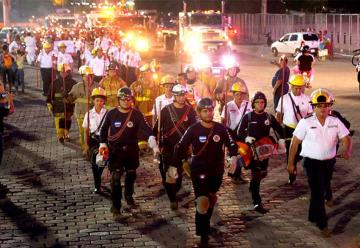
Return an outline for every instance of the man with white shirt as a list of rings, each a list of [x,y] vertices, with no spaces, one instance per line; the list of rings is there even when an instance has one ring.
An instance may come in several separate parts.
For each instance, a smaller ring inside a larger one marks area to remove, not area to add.
[[[222,111],[221,115],[222,123],[225,123],[230,133],[234,140],[236,139],[236,129],[240,122],[243,116],[252,110],[251,104],[248,100],[248,91],[246,86],[241,82],[237,82],[232,85],[231,91],[233,95],[233,100],[227,103],[227,105]],[[236,184],[244,182],[241,171],[241,165],[239,162],[234,172],[228,174],[232,178],[232,182]]]
[[[300,155],[304,157],[304,168],[305,168],[311,193],[308,220],[316,224],[321,231],[321,236],[328,237],[332,234],[328,227],[328,223],[325,208],[325,197],[326,185],[330,179],[330,170],[335,162],[337,153],[336,146],[339,139],[342,145],[339,150],[340,156],[347,160],[351,157],[352,143],[349,135],[349,131],[337,117],[329,115],[330,109],[334,101],[334,97],[330,91],[321,88],[314,91],[311,95],[311,104],[314,109],[314,113],[310,114],[304,118],[300,120],[294,131],[291,143],[288,162],[288,168],[289,174],[294,174],[296,169],[295,164],[295,159],[298,147],[301,142],[302,146]]]
[[[288,156],[291,139],[294,131],[299,121],[313,111],[311,106],[309,97],[303,93],[305,87],[305,83],[304,79],[302,75],[295,75],[288,81],[291,87],[290,92],[281,97],[276,108],[276,117],[279,123],[283,124],[286,148],[287,148],[287,156]],[[293,184],[296,179],[296,169],[294,174],[289,174],[289,178],[288,183]],[[295,161],[295,164],[303,158],[300,155],[301,146],[300,144]]]
[[[28,65],[29,64],[33,64],[35,62],[36,56],[36,41],[35,39],[30,32],[28,32],[26,37],[25,38],[26,52],[27,53],[26,57]]]
[[[20,48],[21,47],[21,43],[20,36],[18,35],[16,35],[15,39],[10,43],[9,48],[9,53],[13,54],[17,52]]]
[[[140,54],[135,50],[132,48],[130,48],[127,53],[127,59],[126,64],[127,68],[126,79],[127,85],[129,85],[137,80],[137,70],[139,67],[141,60]]]
[[[63,65],[66,64],[70,66],[70,67],[72,71],[73,65],[73,59],[71,55],[67,53],[66,52],[66,44],[62,41],[58,43],[57,63],[57,67],[59,73],[60,71],[61,73],[60,68],[64,68]]]
[[[106,69],[109,64],[109,62],[107,58],[105,56],[101,47],[97,47],[96,50],[96,56],[90,61],[89,66],[93,71],[94,73],[94,78],[93,80],[98,83],[100,82],[102,78],[106,75]]]
[[[159,96],[155,99],[155,103],[152,110],[153,118],[153,123],[155,123],[155,122],[158,117],[161,110],[167,105],[172,103],[173,101],[173,96],[172,89],[175,84],[175,79],[173,76],[169,75],[165,75],[161,80],[160,85],[165,88],[165,93]]]
[[[46,96],[48,95],[48,91],[52,81],[55,79],[55,75],[53,70],[53,66],[56,58],[54,51],[52,51],[52,47],[50,43],[46,41],[43,45],[43,49],[38,56],[36,61],[37,63],[40,67],[40,71],[43,83],[43,95]]]

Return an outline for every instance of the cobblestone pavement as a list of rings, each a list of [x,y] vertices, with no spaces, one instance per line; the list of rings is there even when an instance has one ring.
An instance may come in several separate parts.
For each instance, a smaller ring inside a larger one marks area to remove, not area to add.
[[[171,211],[167,197],[160,192],[160,176],[151,156],[142,157],[136,184],[135,197],[138,207],[130,209],[124,202],[124,219],[120,222],[114,222],[109,210],[110,206],[109,195],[100,196],[92,193],[93,183],[90,164],[82,159],[78,142],[77,125],[73,122],[70,142],[60,145],[56,138],[52,119],[45,106],[43,97],[38,89],[34,70],[26,69],[26,80],[28,87],[25,94],[21,94],[16,97],[16,113],[6,119],[5,154],[1,168],[0,181],[10,189],[9,201],[0,206],[0,247],[186,247],[193,247],[198,240],[195,234],[194,217],[195,213],[192,189],[189,179],[185,179],[180,194],[180,206],[178,211]],[[334,206],[326,209],[330,218],[329,226],[333,232],[332,237],[325,239],[320,236],[318,229],[306,221],[309,196],[305,177],[301,172],[296,186],[286,186],[287,175],[284,162],[279,159],[271,160],[269,174],[262,184],[263,202],[270,212],[263,216],[251,210],[251,200],[247,184],[233,185],[226,175],[219,196],[218,206],[213,219],[213,234],[210,241],[211,247],[360,247],[360,170],[357,163],[359,159],[359,138],[354,138],[354,157],[349,161],[338,160],[333,180]],[[354,129],[359,130],[359,117],[353,117]],[[357,106],[352,106],[348,113],[356,110]],[[108,179],[106,172],[103,180]],[[109,187],[108,181],[104,186]]]

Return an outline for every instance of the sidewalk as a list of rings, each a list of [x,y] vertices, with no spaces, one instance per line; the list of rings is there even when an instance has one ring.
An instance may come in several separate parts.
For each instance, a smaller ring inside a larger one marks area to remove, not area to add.
[[[139,204],[139,208],[130,208],[123,202],[126,219],[120,223],[114,222],[111,214],[109,197],[92,194],[93,181],[90,164],[82,159],[78,139],[77,126],[74,120],[71,132],[71,142],[60,145],[55,136],[53,121],[46,108],[43,95],[37,87],[35,70],[25,69],[27,87],[25,94],[16,96],[16,113],[5,120],[7,130],[5,139],[6,149],[0,171],[0,181],[10,188],[10,202],[0,206],[0,247],[189,247],[193,247],[196,242],[194,219],[195,212],[191,182],[186,178],[180,193],[179,211],[171,211],[166,195],[160,195],[161,183],[157,165],[153,163],[151,156],[142,158],[135,187],[135,201]],[[263,216],[251,210],[251,200],[247,184],[233,185],[226,175],[219,195],[218,208],[215,212],[214,223],[214,233],[210,241],[211,247],[322,247],[326,248],[337,247],[360,248],[360,168],[357,164],[359,147],[356,143],[352,163],[339,159],[333,179],[334,207],[326,209],[330,217],[329,226],[334,235],[327,239],[321,238],[318,229],[307,221],[307,213],[309,197],[306,180],[301,172],[296,186],[286,186],[287,176],[284,162],[277,160],[271,160],[268,177],[263,182],[261,191],[264,203],[270,212]]]

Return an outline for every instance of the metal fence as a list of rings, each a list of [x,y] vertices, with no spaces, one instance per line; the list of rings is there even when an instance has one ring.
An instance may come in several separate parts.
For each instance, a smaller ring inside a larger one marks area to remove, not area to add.
[[[303,14],[297,15],[275,14],[230,14],[233,25],[238,29],[240,37],[240,41],[244,42],[259,43],[265,43],[266,39],[263,34],[271,33],[272,39],[276,40],[286,33],[291,32],[295,32],[308,29],[309,28],[316,31],[315,32],[327,30],[329,35],[331,35],[335,50],[338,50],[349,53],[355,49],[360,48],[360,15],[354,14]]]

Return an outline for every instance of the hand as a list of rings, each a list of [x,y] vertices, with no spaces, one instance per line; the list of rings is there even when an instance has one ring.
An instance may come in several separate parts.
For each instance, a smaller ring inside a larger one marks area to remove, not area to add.
[[[341,157],[345,159],[345,160],[349,160],[349,159],[351,155],[349,151],[345,151],[341,153]]]
[[[236,168],[237,167],[237,163],[238,159],[236,156],[232,156],[231,159],[231,168]]]
[[[167,173],[168,173],[168,176],[175,179],[178,178],[178,173],[177,168],[173,166],[169,166]]]
[[[248,136],[245,138],[245,143],[249,144],[253,144],[254,143],[256,139],[254,137]]]
[[[295,166],[296,165],[292,164],[289,163],[287,167],[287,169],[290,175],[291,173],[291,175],[295,174]]]
[[[48,103],[47,106],[49,113],[52,114],[53,108],[52,104]]]
[[[154,158],[157,158],[159,156],[160,152],[160,150],[158,146],[157,145],[153,148]]]

